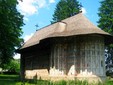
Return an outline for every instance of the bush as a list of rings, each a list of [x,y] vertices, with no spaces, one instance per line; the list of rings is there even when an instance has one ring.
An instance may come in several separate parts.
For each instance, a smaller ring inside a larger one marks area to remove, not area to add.
[[[3,71],[4,70],[6,70],[2,73],[7,74],[16,74],[20,72],[20,62],[17,60],[12,59],[10,62],[10,63],[4,65]]]

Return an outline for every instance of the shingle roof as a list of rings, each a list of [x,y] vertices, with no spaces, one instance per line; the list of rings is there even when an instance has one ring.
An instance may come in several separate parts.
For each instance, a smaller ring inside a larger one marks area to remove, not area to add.
[[[99,34],[106,35],[110,35],[109,33],[105,32],[93,24],[81,13],[80,13],[76,15],[63,20],[60,22],[58,22],[54,24],[47,26],[35,32],[33,36],[26,42],[25,43],[22,47],[21,49],[29,47],[34,45],[39,44],[40,40],[47,39],[45,38],[58,37],[71,36],[90,34]]]

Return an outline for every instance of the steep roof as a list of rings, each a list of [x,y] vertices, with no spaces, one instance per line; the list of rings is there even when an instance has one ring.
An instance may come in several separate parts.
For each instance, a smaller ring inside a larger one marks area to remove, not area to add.
[[[78,14],[69,18],[65,19],[60,22],[58,22],[54,24],[47,26],[35,32],[33,36],[26,42],[25,43],[22,47],[21,49],[29,47],[34,45],[39,44],[40,40],[47,39],[45,38],[58,37],[71,36],[75,35],[74,36],[78,35],[93,34],[109,35],[110,35],[109,33],[105,32],[93,24],[81,13]]]

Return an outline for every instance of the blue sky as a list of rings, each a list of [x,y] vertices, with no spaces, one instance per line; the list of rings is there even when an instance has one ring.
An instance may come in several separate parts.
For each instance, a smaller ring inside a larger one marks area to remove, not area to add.
[[[20,13],[24,15],[24,21],[25,25],[21,28],[23,28],[23,32],[22,39],[23,37],[26,42],[33,34],[36,30],[36,29],[40,29],[41,28],[50,24],[51,19],[52,21],[52,16],[54,12],[54,10],[56,6],[56,4],[60,1],[58,0],[23,0],[23,2],[22,2],[19,0],[17,1],[19,1],[19,5],[17,6],[18,10],[19,12],[20,10]],[[92,22],[96,25],[97,25],[97,22],[99,18],[97,12],[98,14],[98,8],[100,7],[100,3],[98,3],[102,0],[78,0],[82,5],[83,6],[82,10],[84,15]],[[39,27],[37,28],[36,27],[35,25],[38,24]]]
[[[58,0],[23,0],[23,2],[20,2],[19,0],[19,5],[17,7],[20,12],[24,15],[24,21],[25,25],[21,28],[23,28],[23,32],[24,32],[22,36],[22,37],[26,39],[30,37],[28,36],[30,36],[37,30],[35,29],[39,29],[50,24],[50,22],[52,19],[52,15],[53,15],[56,4],[60,1]],[[97,25],[97,22],[99,18],[98,17],[97,12],[98,14],[98,9],[100,6],[100,0],[78,0],[83,6],[84,15],[92,22],[96,25]],[[39,27],[36,28],[35,24],[36,25],[37,23]]]

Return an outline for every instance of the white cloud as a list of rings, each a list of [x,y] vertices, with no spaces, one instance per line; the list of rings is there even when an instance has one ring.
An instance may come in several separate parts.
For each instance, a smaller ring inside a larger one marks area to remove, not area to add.
[[[83,14],[86,14],[87,12],[85,8],[83,7],[82,6],[81,10]]]
[[[19,3],[17,7],[22,14],[25,15],[34,15],[32,14],[38,13],[38,9],[41,8],[45,7],[47,3],[46,4],[46,0],[23,0],[22,2],[19,0],[18,1]]]
[[[25,14],[31,15],[37,12],[37,7],[33,5],[34,1],[35,0],[24,0],[21,2],[22,1],[18,1],[19,3],[18,8],[22,14],[27,15]]]
[[[55,3],[55,0],[49,0],[49,3]]]
[[[39,8],[41,8],[46,7],[47,3],[46,4],[46,0],[36,0],[36,2]]]
[[[14,55],[14,59],[20,59],[20,53],[19,55],[18,53]]]
[[[25,42],[30,39],[33,35],[33,33],[29,34],[31,35],[25,35],[24,39],[24,43]]]

